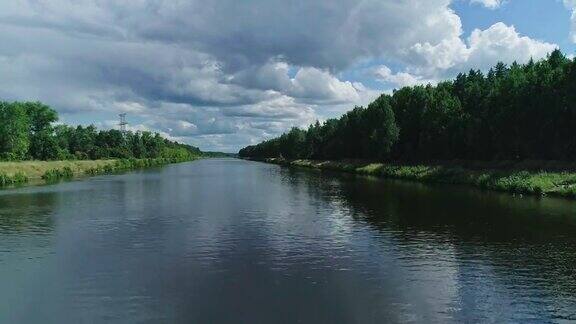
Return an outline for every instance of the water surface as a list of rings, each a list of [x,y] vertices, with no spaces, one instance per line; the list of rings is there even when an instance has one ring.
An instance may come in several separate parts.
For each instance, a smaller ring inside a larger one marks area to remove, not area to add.
[[[576,203],[567,200],[524,198],[455,186],[434,186],[288,168],[233,159],[216,159],[199,161],[121,175],[99,177],[56,185],[0,191],[0,323],[267,323],[498,322],[560,322],[576,319]]]

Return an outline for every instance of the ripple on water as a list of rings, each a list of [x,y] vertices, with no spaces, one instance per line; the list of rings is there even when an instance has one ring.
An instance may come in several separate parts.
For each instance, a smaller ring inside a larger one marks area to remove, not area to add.
[[[512,200],[509,196],[441,186],[432,187],[393,181],[377,181],[354,177],[305,172],[252,162],[212,160],[114,177],[104,177],[94,180],[0,195],[0,278],[9,278],[12,283],[0,295],[0,322],[8,316],[39,320],[43,314],[62,321],[93,322],[272,322],[280,315],[288,322],[551,322],[576,319],[576,222],[570,218],[575,204],[546,200]],[[27,305],[44,305],[42,311],[31,312]]]

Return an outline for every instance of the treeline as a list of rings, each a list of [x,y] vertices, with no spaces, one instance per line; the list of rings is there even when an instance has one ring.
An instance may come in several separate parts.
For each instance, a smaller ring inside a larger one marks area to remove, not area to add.
[[[557,49],[546,58],[537,62],[531,61],[523,65],[515,63],[509,66],[499,63],[485,74],[478,70],[472,70],[466,74],[459,74],[455,80],[443,82],[437,85],[407,87],[394,91],[392,95],[384,94],[366,108],[356,107],[338,119],[331,119],[321,124],[317,122],[306,130],[295,128],[277,138],[243,149],[238,153],[243,157],[282,157],[288,159],[386,159],[419,161],[465,159],[476,160],[572,160],[576,158],[576,60],[568,58]]]
[[[213,151],[202,151],[202,153],[203,157],[212,158],[234,158],[239,156],[235,153],[229,153]]]
[[[0,102],[0,160],[9,161],[34,160],[54,160],[123,159],[147,159],[162,158],[177,161],[184,161],[201,155],[201,151],[195,147],[174,142],[163,138],[158,134],[153,134],[149,132],[129,132],[123,133],[118,130],[98,130],[93,126],[79,126],[75,127],[54,124],[58,119],[57,113],[48,106],[38,102]]]

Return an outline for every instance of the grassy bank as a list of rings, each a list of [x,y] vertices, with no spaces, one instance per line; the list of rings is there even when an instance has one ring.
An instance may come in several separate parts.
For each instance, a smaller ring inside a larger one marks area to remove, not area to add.
[[[389,178],[431,183],[439,183],[468,185],[484,189],[522,194],[558,196],[569,198],[576,198],[576,173],[573,168],[556,164],[541,163],[539,168],[537,163],[514,163],[508,162],[496,164],[482,163],[461,163],[464,167],[450,163],[439,165],[409,165],[373,163],[354,161],[321,161],[299,160],[290,161],[278,159],[265,159],[266,162],[285,165],[338,171]],[[563,169],[572,171],[559,171]]]
[[[0,162],[0,187],[4,187],[32,183],[44,182],[48,183],[76,177],[89,176],[114,173],[143,168],[160,166],[172,163],[183,162],[183,160],[175,159],[158,158],[154,159],[130,159],[108,160],[89,160],[67,161],[32,161],[10,162]]]

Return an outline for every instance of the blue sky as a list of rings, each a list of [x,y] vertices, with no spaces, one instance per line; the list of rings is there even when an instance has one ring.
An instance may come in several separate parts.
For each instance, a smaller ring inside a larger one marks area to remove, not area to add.
[[[519,32],[530,37],[556,43],[567,53],[572,54],[576,48],[569,38],[571,25],[570,21],[571,13],[561,1],[557,0],[511,0],[506,2],[496,9],[489,9],[479,4],[471,4],[467,1],[460,0],[453,3],[452,7],[461,18],[464,32],[468,35],[473,30],[478,28],[485,29],[497,22],[504,22],[507,24],[515,26]]]
[[[208,0],[144,0],[120,2],[113,0],[15,0],[0,2],[0,100],[41,100],[59,111],[62,123],[91,124],[104,128],[116,127],[118,113],[127,113],[131,129],[155,131],[173,139],[195,145],[206,150],[236,151],[240,148],[278,135],[293,126],[304,127],[312,122],[338,116],[357,105],[365,105],[382,93],[398,87],[438,82],[472,68],[485,70],[500,61],[507,63],[541,58],[558,46],[569,56],[576,51],[574,40],[576,0],[293,0]]]

